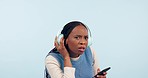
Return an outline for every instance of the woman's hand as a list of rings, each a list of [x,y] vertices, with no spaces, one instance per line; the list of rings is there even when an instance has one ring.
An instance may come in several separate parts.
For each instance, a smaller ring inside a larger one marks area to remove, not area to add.
[[[60,41],[60,44],[58,44],[57,40],[57,36],[55,39],[54,45],[59,52],[63,57],[64,58],[68,58],[69,56],[69,54],[67,50],[64,45],[64,38],[62,37]]]
[[[64,39],[63,37],[60,41],[60,45],[59,43],[58,45],[57,38],[56,36],[54,44],[56,48],[63,57],[64,63],[64,67],[72,67],[72,65],[69,54],[67,50],[64,45]]]
[[[70,57],[68,52],[64,45],[64,38],[62,37],[61,41],[60,39],[60,44],[58,44],[57,39],[57,38],[56,36],[54,44],[56,48],[63,57],[64,63],[64,67],[72,67],[71,60],[70,62]]]
[[[104,72],[103,75],[98,75],[94,78],[106,78],[106,74],[108,73]],[[97,73],[101,72],[100,71],[99,67],[97,70]]]

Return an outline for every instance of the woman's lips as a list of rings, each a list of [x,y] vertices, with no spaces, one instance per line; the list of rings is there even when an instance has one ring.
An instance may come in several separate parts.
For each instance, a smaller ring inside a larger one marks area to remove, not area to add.
[[[81,47],[79,48],[78,49],[79,52],[84,52],[85,51],[85,47]]]
[[[78,51],[82,52],[86,51],[83,49],[78,49]]]

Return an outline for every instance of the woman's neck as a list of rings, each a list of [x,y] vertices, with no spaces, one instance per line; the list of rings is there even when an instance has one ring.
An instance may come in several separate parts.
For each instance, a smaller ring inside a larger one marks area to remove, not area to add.
[[[69,52],[71,58],[76,58],[80,56],[81,55],[74,54],[71,52]]]

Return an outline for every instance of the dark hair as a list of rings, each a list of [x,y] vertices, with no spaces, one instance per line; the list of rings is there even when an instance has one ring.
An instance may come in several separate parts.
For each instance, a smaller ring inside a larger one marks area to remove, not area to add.
[[[66,24],[61,32],[61,34],[65,35],[64,36],[65,41],[66,40],[71,32],[76,26],[81,25],[85,27],[87,30],[86,24],[85,26],[82,22],[78,21],[74,21],[70,22]]]

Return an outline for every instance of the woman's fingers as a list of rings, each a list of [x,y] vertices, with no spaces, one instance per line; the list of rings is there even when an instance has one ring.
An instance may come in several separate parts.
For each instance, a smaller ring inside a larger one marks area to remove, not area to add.
[[[68,56],[69,56],[69,52],[68,54],[67,50],[64,45],[64,38],[63,36],[60,40],[60,45],[57,40],[59,40],[57,38],[59,37],[56,37],[55,40],[54,44],[56,48],[63,57]]]
[[[106,78],[106,75],[101,75],[97,78]]]
[[[57,37],[55,37],[54,45],[57,49],[58,47]]]
[[[66,47],[64,45],[64,37],[62,37],[60,41],[60,44],[62,48]]]
[[[106,76],[107,72],[103,72],[103,75],[97,75],[96,78],[106,78]],[[100,71],[99,67],[97,70],[98,74]]]
[[[100,68],[99,69],[98,67],[97,72],[100,72]]]

